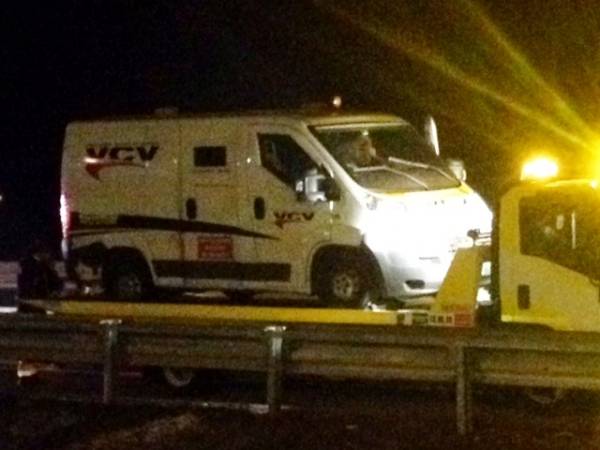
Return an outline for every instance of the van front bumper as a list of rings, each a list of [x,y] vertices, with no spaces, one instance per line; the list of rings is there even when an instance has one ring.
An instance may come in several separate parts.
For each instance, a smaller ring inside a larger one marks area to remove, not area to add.
[[[404,298],[435,294],[440,288],[445,278],[455,253],[450,253],[445,257],[418,257],[411,260],[394,258],[390,261],[389,255],[376,255],[381,268],[385,286],[385,296],[395,298]],[[489,285],[491,269],[490,261],[484,261],[481,270],[481,286]]]
[[[433,294],[438,291],[445,277],[451,262],[450,257],[445,261],[440,258],[423,258],[400,265],[393,264],[387,259],[380,264],[385,285],[385,292],[387,297],[402,298]]]

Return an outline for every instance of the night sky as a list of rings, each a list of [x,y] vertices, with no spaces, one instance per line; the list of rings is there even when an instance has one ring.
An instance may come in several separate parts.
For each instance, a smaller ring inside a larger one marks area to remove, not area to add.
[[[0,21],[2,37],[1,81],[3,162],[0,166],[0,188],[6,199],[1,207],[0,259],[16,258],[34,235],[48,238],[57,246],[59,238],[58,210],[59,170],[64,126],[71,120],[134,113],[151,113],[156,107],[174,106],[183,111],[214,111],[268,108],[292,108],[342,95],[346,107],[398,113],[418,125],[429,112],[437,118],[443,155],[465,159],[471,184],[492,201],[505,183],[516,176],[520,163],[528,154],[543,151],[557,156],[574,172],[595,167],[600,94],[600,0],[558,0],[449,1],[379,0],[211,1],[182,0],[58,1],[22,2],[5,6]]]

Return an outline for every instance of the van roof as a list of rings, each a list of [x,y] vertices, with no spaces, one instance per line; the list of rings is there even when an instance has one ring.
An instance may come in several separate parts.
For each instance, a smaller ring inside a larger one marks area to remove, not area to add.
[[[221,119],[236,119],[245,121],[303,122],[309,125],[329,125],[345,123],[386,122],[395,121],[401,123],[408,123],[399,117],[391,114],[376,112],[343,111],[312,108],[285,110],[253,110],[205,113],[171,113],[105,117],[96,119],[78,120],[74,121],[69,125],[81,124],[104,123],[131,121],[167,121],[191,119],[204,119],[208,120]]]

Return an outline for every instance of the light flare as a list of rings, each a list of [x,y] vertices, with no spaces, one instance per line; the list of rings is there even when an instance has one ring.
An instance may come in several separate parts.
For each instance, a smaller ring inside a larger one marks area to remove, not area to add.
[[[511,69],[511,81],[520,84],[524,84],[530,95],[536,98],[529,101],[537,106],[532,107],[508,94],[504,93],[477,77],[469,74],[439,52],[404,31],[399,32],[393,29],[387,22],[366,13],[355,15],[347,10],[326,2],[319,2],[320,6],[326,8],[339,19],[366,33],[384,45],[401,52],[410,58],[427,65],[459,85],[501,105],[518,116],[559,137],[568,143],[593,152],[595,149],[591,142],[597,141],[599,135],[591,129],[569,104],[533,67],[522,53],[513,45],[479,5],[470,0],[460,0],[469,17],[476,22],[483,35],[474,36],[474,41],[485,42],[487,37],[487,48],[495,49],[497,56],[494,60]],[[551,114],[538,107],[541,103],[551,110]],[[489,136],[493,141],[495,136]]]

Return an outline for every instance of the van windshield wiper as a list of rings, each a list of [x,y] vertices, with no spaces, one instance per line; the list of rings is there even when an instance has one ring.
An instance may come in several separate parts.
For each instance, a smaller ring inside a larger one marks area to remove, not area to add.
[[[385,170],[404,177],[407,178],[416,184],[427,190],[431,190],[430,189],[429,185],[420,179],[402,170],[397,169],[390,167],[386,165],[376,165],[378,166],[366,167],[357,167],[352,170],[355,172],[369,172],[381,170]]]
[[[388,157],[388,161],[394,163],[410,167],[422,168],[423,169],[433,170],[437,172],[446,178],[452,181],[456,181],[456,179],[438,167],[437,166],[425,163],[406,160],[401,158],[392,157]]]

